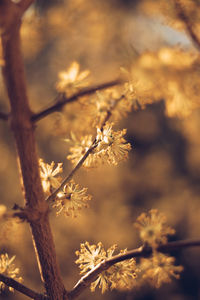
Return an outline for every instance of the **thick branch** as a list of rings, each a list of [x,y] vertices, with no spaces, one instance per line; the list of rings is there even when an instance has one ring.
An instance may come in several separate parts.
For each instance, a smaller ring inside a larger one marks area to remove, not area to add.
[[[8,120],[9,115],[5,113],[1,112],[0,113],[0,119],[6,121]]]
[[[174,2],[177,14],[178,17],[184,22],[186,30],[194,45],[197,49],[199,52],[200,50],[200,39],[196,33],[195,32],[193,28],[193,26],[190,19],[187,14],[184,10],[184,8],[180,1],[181,0],[175,0]]]
[[[10,117],[11,121],[11,125],[16,143],[19,157],[19,162],[23,180],[23,189],[25,193],[25,200],[26,206],[25,210],[27,214],[27,219],[31,227],[34,245],[38,262],[40,273],[46,289],[47,294],[51,300],[58,300],[62,299],[65,293],[65,289],[62,282],[56,258],[55,247],[49,222],[48,211],[48,205],[45,201],[41,183],[35,142],[34,129],[31,119],[32,112],[30,111],[27,94],[23,61],[21,53],[20,36],[19,32],[20,26],[20,22],[15,26],[10,28],[2,37],[3,58],[5,63],[2,69],[3,71],[3,75],[9,98],[11,106],[11,112]]]
[[[90,87],[78,92],[74,95],[68,98],[64,95],[66,94],[60,94],[55,98],[54,103],[56,103],[52,105],[38,113],[34,114],[31,119],[32,119],[33,122],[36,122],[42,119],[52,113],[60,110],[65,104],[73,102],[77,100],[77,98],[87,95],[93,94],[95,92],[99,90],[105,89],[122,83],[119,79],[116,80],[104,83]]]
[[[147,258],[151,256],[153,251],[153,249],[149,246],[143,246],[136,249],[128,251],[127,253],[114,256],[111,258],[106,260],[99,264],[92,270],[82,277],[74,287],[70,293],[69,291],[69,299],[73,299],[79,296],[97,277],[100,273],[106,270],[115,264],[123,261],[128,259],[140,257]],[[200,240],[196,240],[192,241],[180,241],[172,242],[161,245],[157,247],[157,251],[160,252],[165,253],[169,253],[170,251],[179,250],[183,248],[193,247],[198,246],[200,246]]]
[[[11,287],[21,293],[27,296],[32,299],[37,300],[46,300],[49,298],[45,296],[34,291],[27,287],[15,280],[2,274],[0,274],[0,281],[5,283],[8,287]]]

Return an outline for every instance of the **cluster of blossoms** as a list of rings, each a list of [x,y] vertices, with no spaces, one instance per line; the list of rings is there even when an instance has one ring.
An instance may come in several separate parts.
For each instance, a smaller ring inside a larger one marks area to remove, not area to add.
[[[78,72],[80,71],[80,67],[78,63],[77,62],[73,62],[69,68],[68,67],[67,71],[63,71],[58,74],[59,80],[56,85],[57,90],[62,93],[64,93],[68,96],[69,96],[81,88],[82,88],[88,85],[88,81],[87,78],[90,73],[89,69],[82,72]]]
[[[171,282],[171,277],[179,278],[180,277],[179,273],[183,270],[182,266],[174,266],[175,259],[159,252],[155,249],[161,244],[165,244],[167,241],[167,236],[175,233],[175,230],[166,224],[166,219],[165,215],[159,212],[155,209],[151,209],[148,214],[143,213],[138,217],[137,221],[134,225],[139,231],[141,239],[144,243],[146,243],[152,247],[153,251],[152,257],[147,259],[142,258],[140,262],[141,276],[143,280],[147,280],[149,283],[157,288],[161,286],[162,283],[167,283]]]
[[[14,256],[11,258],[9,258],[7,253],[5,254],[1,254],[0,257],[0,274],[2,274],[9,277],[14,279],[20,282],[22,282],[22,277],[18,277],[19,271],[19,269],[15,267],[15,265],[13,263],[15,256]],[[5,284],[4,283],[0,281],[0,290],[3,290],[5,288]],[[13,288],[11,287],[8,288],[10,289],[8,290],[13,291]]]
[[[117,263],[106,270],[100,273],[95,281],[91,283],[90,288],[93,293],[98,285],[102,292],[103,293],[110,288],[111,289],[129,289],[133,287],[136,276],[137,269],[136,268],[136,263],[134,259],[130,259],[125,261]],[[81,247],[80,251],[76,251],[76,255],[80,257],[76,261],[77,265],[78,263],[81,270],[80,273],[85,275],[96,267],[99,266],[113,257],[113,254],[117,247],[117,245],[112,245],[106,252],[101,242],[96,245],[91,245],[87,242],[86,242],[82,244],[81,243]],[[126,253],[127,249],[121,251],[121,253]]]
[[[65,185],[62,191],[58,192],[56,197],[52,206],[57,209],[57,216],[62,212],[67,216],[76,217],[81,208],[88,207],[88,201],[91,200],[91,196],[87,194],[87,188],[80,188],[79,185],[74,183],[74,181],[71,181]],[[62,178],[57,175],[63,171],[62,167],[62,163],[58,163],[56,168],[54,161],[50,164],[44,163],[41,158],[39,161],[40,170],[40,174],[44,191],[48,195],[55,189],[59,188],[61,184]]]
[[[136,265],[136,262],[134,258],[122,260],[121,256],[127,253],[127,249],[121,251],[119,255],[114,257],[120,257],[120,262],[109,265],[109,263],[112,259],[117,246],[113,245],[106,252],[101,242],[96,245],[90,245],[88,242],[82,243],[80,251],[76,251],[76,255],[80,257],[76,261],[82,271],[80,273],[86,276],[92,271],[98,268],[102,269],[102,271],[97,277],[95,281],[91,283],[91,291],[94,291],[97,286],[101,289],[103,294],[108,289],[114,289],[125,290],[130,289],[137,285],[146,281],[158,289],[162,283],[167,283],[171,282],[171,277],[178,278],[180,277],[180,273],[183,269],[183,266],[174,266],[175,259],[159,252],[156,249],[159,245],[167,242],[167,235],[175,233],[173,229],[166,225],[166,220],[165,216],[154,209],[151,209],[148,214],[142,214],[138,219],[135,225],[139,230],[142,241],[152,247],[153,251],[151,258],[141,258]]]
[[[86,136],[79,141],[76,139],[74,139],[75,146],[71,147],[70,150],[71,154],[66,157],[73,162],[71,163],[77,164],[83,156],[89,149],[95,145],[94,149],[92,151],[82,165],[85,167],[95,167],[101,164],[107,163],[111,165],[117,165],[121,161],[127,159],[128,155],[128,152],[131,148],[131,144],[127,143],[124,137],[126,133],[126,128],[121,131],[117,131],[115,132],[112,128],[113,124],[106,123],[106,124],[102,129],[98,127],[97,130],[97,134],[94,142],[91,135]]]

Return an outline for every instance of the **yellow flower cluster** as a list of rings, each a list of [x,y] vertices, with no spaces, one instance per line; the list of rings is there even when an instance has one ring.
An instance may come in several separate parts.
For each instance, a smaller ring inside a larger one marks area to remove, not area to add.
[[[156,248],[161,244],[167,243],[167,235],[175,234],[175,230],[170,227],[166,224],[166,218],[164,214],[160,213],[155,209],[151,209],[148,214],[143,213],[138,217],[137,222],[133,225],[139,230],[141,239],[144,243],[148,243],[153,249],[152,257],[147,259],[143,258],[140,263],[141,275],[143,280],[147,280],[150,284],[158,288],[160,287],[162,283],[167,283],[171,282],[171,277],[179,278],[180,277],[179,273],[183,270],[182,266],[174,266],[175,259],[164,254],[158,252]]]
[[[112,128],[113,124],[108,123],[102,128],[104,129],[97,128],[97,134],[95,142],[96,146],[93,150],[89,155],[83,164],[84,167],[95,167],[101,164],[107,163],[111,165],[117,165],[121,161],[127,159],[128,155],[128,151],[131,149],[131,145],[123,138],[126,133],[126,129],[119,131],[115,132]],[[74,139],[75,145],[69,149],[72,154],[67,156],[67,159],[71,160],[73,164],[77,164],[83,156],[93,144],[92,137],[91,135],[83,137],[80,142]]]
[[[87,188],[83,188],[81,189],[78,184],[75,184],[74,181],[69,182],[71,183],[66,184],[62,192],[59,192],[56,199],[54,205],[53,203],[53,207],[57,209],[57,215],[58,215],[62,212],[67,216],[77,217],[79,212],[83,207],[87,208],[89,206],[87,201],[91,200],[91,195],[87,195]]]
[[[173,229],[166,225],[166,220],[165,216],[154,209],[151,209],[148,214],[143,213],[137,220],[136,226],[140,231],[141,237],[144,243],[148,243],[152,247],[153,251],[152,256],[148,258],[142,258],[139,260],[137,266],[134,258],[122,260],[121,256],[116,256],[120,258],[120,262],[113,264],[106,270],[106,263],[112,261],[113,254],[117,247],[117,245],[113,245],[106,251],[100,241],[97,245],[91,245],[87,242],[81,244],[80,251],[76,251],[77,259],[75,264],[79,264],[81,271],[80,273],[87,277],[91,272],[99,268],[103,270],[97,277],[95,281],[90,284],[91,291],[93,292],[97,286],[101,289],[102,293],[109,289],[129,290],[136,286],[138,286],[146,281],[158,289],[163,283],[170,283],[172,277],[177,279],[180,277],[180,273],[183,269],[183,267],[174,265],[175,260],[174,258],[161,253],[157,251],[157,247],[161,244],[167,242],[167,235],[175,233]],[[119,255],[127,254],[127,249],[121,250]]]
[[[19,269],[15,267],[15,265],[13,263],[15,256],[9,259],[7,252],[6,254],[1,254],[0,257],[0,273],[4,275],[14,279],[20,282],[22,282],[22,277],[18,277],[19,271]],[[1,290],[5,289],[5,285],[4,283],[0,281],[0,290]],[[11,287],[9,287],[10,292],[15,290]]]
[[[55,163],[53,162],[51,162],[51,164],[44,163],[42,159],[40,159],[39,162],[40,170],[40,174],[42,182],[42,184],[44,192],[48,194],[52,192],[52,188],[58,188],[60,185],[61,181],[61,177],[56,177],[55,179],[55,176],[63,171],[62,168],[62,163],[58,163],[57,167],[55,168],[54,169]]]
[[[108,269],[99,274],[97,278],[90,286],[92,293],[98,285],[101,290],[103,294],[107,289],[130,289],[134,284],[134,280],[136,277],[136,264],[134,259],[130,259],[125,261],[118,263],[112,266]],[[113,254],[117,247],[117,245],[112,245],[106,252],[101,242],[96,245],[91,245],[87,242],[86,242],[82,244],[81,243],[81,247],[80,251],[76,251],[76,255],[80,257],[75,261],[79,266],[81,270],[80,274],[86,274],[92,270],[102,262],[112,258]],[[127,249],[121,251],[121,253],[126,253]]]

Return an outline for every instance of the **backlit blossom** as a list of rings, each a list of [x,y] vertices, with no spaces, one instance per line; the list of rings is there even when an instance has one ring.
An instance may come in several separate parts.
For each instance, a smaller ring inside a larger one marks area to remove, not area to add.
[[[83,188],[81,189],[78,184],[75,184],[72,180],[71,182],[67,184],[64,188],[62,192],[59,192],[56,199],[54,205],[53,203],[53,207],[57,209],[57,215],[62,212],[67,216],[77,217],[79,211],[84,207],[88,207],[88,201],[91,200],[91,195],[87,195],[87,188]]]
[[[136,263],[135,259],[132,258],[118,263],[114,265],[108,270],[110,273],[111,289],[126,290],[132,289],[136,282],[135,280],[137,276],[138,268],[136,268]],[[119,251],[121,254],[125,254],[127,251],[127,249]]]
[[[167,235],[175,234],[175,230],[170,227],[166,224],[166,219],[165,215],[159,212],[155,209],[151,209],[148,214],[144,213],[143,213],[137,218],[137,222],[133,225],[139,230],[142,241],[149,243],[152,247],[156,247],[158,244],[167,242]]]
[[[67,71],[63,71],[58,74],[59,80],[57,83],[56,87],[59,92],[63,92],[67,94],[75,92],[78,89],[87,86],[88,84],[87,78],[90,72],[89,70],[86,70],[82,72],[80,72],[80,67],[78,63],[77,62],[73,62],[69,68],[68,67]]]
[[[44,192],[49,193],[50,193],[52,188],[58,188],[61,182],[61,178],[59,177],[54,177],[56,176],[60,173],[62,172],[62,163],[58,163],[57,167],[55,168],[54,169],[55,163],[53,162],[51,162],[50,166],[48,163],[44,163],[42,159],[40,159],[39,162],[40,170],[40,174],[42,182],[42,184]]]
[[[82,165],[85,167],[95,167],[102,164],[107,163],[111,165],[117,165],[121,161],[127,159],[128,155],[128,152],[131,148],[130,144],[126,142],[123,136],[126,134],[126,129],[119,131],[115,132],[112,128],[112,124],[107,123],[102,130],[99,128],[97,128],[97,135],[95,141],[95,146]],[[93,138],[92,140],[92,135],[87,135],[89,136],[82,137],[80,141],[74,139],[75,145],[72,147],[70,149],[71,154],[66,157],[75,164],[77,164],[83,156],[94,143]]]
[[[143,279],[147,280],[149,282],[158,289],[163,283],[170,283],[172,277],[179,279],[180,277],[180,272],[184,270],[182,266],[175,266],[174,263],[175,260],[174,257],[170,257],[161,253],[154,253],[154,255],[150,258],[141,260],[141,270],[142,268],[144,273],[143,275]]]
[[[120,161],[127,159],[128,155],[128,152],[131,148],[131,144],[127,143],[123,136],[126,134],[126,128],[121,131],[117,131],[117,132],[113,131],[112,126],[114,124],[111,124],[107,123],[102,130],[99,128],[97,128],[97,138],[96,138],[98,145],[95,150],[95,151],[101,160],[102,163],[106,163],[106,162],[113,165],[117,165]]]
[[[15,265],[13,263],[15,256],[14,256],[11,258],[9,258],[7,253],[5,254],[1,254],[0,257],[0,273],[4,275],[14,279],[20,282],[22,281],[22,277],[18,277],[19,271],[19,269],[15,267]],[[4,283],[0,281],[0,290],[3,290],[5,288],[5,284]],[[8,288],[10,289],[8,290],[13,291],[13,288],[11,287]]]
[[[73,143],[73,146],[69,149],[71,153],[71,154],[67,156],[67,159],[71,160],[73,164],[77,164],[83,156],[89,149],[92,145],[93,144],[93,140],[92,135],[87,135],[83,137],[79,138],[81,139],[79,141],[73,134],[71,142]],[[96,157],[95,157],[92,152],[86,159],[83,164],[84,167],[95,167],[96,165]]]
[[[136,275],[135,259],[130,259],[128,260],[117,263],[106,270],[100,273],[95,281],[91,283],[91,291],[93,292],[97,286],[101,289],[102,293],[109,289],[113,289],[115,288],[123,290],[125,289],[129,289],[133,286]],[[87,242],[81,244],[81,251],[76,251],[76,255],[80,257],[78,259],[76,262],[79,266],[81,270],[81,274],[85,274],[94,269],[98,265],[111,258],[112,258],[113,254],[117,247],[117,245],[112,245],[106,252],[101,242],[96,245],[91,245]],[[126,249],[121,251],[121,253],[126,253],[127,251]]]

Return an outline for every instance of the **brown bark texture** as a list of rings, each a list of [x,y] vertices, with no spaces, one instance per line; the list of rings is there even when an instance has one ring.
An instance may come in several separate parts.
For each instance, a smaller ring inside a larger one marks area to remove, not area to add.
[[[8,27],[10,29],[2,33],[2,45],[5,64],[3,68],[3,75],[11,107],[10,122],[16,143],[17,151],[19,159],[20,171],[22,175],[22,188],[24,192],[25,207],[22,211],[25,220],[29,222],[32,233],[33,242],[35,249],[42,280],[43,280],[47,296],[53,300],[63,299],[66,294],[62,281],[56,258],[56,253],[48,216],[48,205],[45,200],[40,178],[36,148],[33,123],[31,119],[32,114],[29,105],[26,88],[26,84],[24,66],[21,50],[20,37],[20,27],[21,23],[19,17],[14,26]]]

